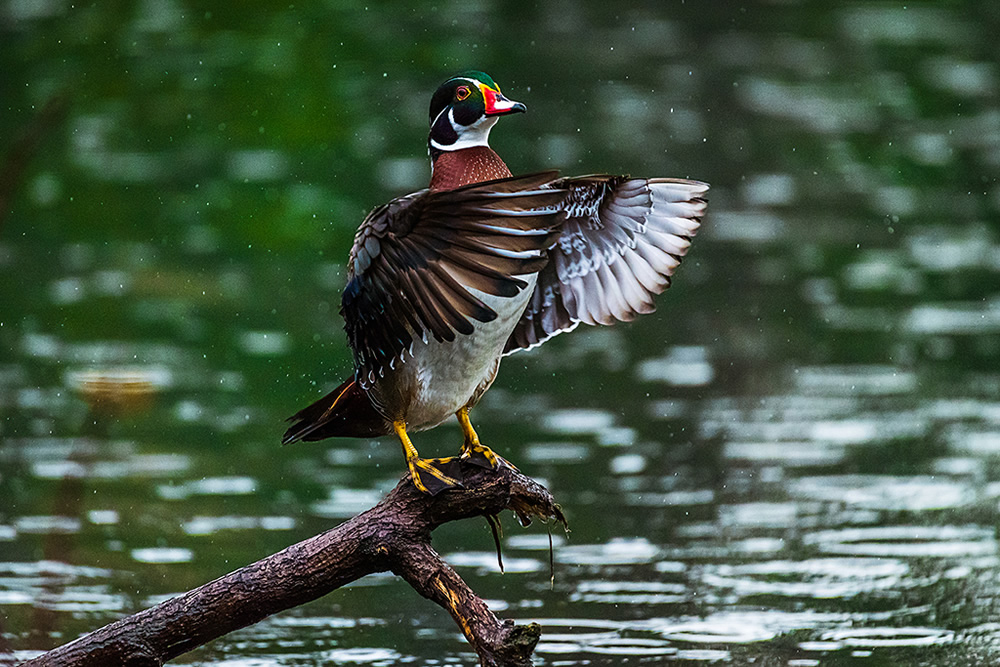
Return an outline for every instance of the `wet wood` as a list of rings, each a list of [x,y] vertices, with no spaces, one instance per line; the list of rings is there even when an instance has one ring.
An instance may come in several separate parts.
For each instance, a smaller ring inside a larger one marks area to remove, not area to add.
[[[219,637],[284,610],[309,602],[365,575],[392,570],[425,597],[447,609],[486,667],[528,667],[541,630],[537,624],[522,626],[498,619],[431,546],[431,531],[446,522],[497,514],[506,508],[516,513],[524,526],[534,518],[566,521],[549,492],[535,481],[507,467],[494,471],[463,465],[467,488],[430,497],[419,493],[405,477],[378,505],[329,531],[299,543],[191,591],[103,627],[25,663],[31,667],[121,665],[129,667],[156,666]]]

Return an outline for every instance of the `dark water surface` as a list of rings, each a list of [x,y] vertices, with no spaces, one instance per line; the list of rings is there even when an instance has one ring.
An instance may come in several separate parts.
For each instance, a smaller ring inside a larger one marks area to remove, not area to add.
[[[315,534],[374,504],[404,471],[397,443],[349,440],[279,447],[283,419],[351,372],[337,308],[352,233],[368,208],[427,182],[425,107],[438,82],[470,65],[490,72],[530,113],[500,121],[492,142],[516,173],[555,167],[573,174],[608,172],[701,178],[713,184],[705,227],[657,313],[627,326],[580,330],[506,361],[499,380],[473,416],[485,441],[549,486],[570,517],[572,533],[556,532],[556,579],[550,591],[546,529],[504,518],[507,574],[498,573],[486,522],[447,525],[434,542],[500,616],[544,625],[538,664],[976,665],[1000,662],[1000,362],[1000,66],[996,2],[524,3],[480,1],[414,5],[215,3],[169,0],[87,3],[0,0],[0,341],[0,650],[25,658]],[[193,665],[474,665],[476,660],[447,614],[392,577],[378,575],[215,642],[176,661]],[[415,440],[424,455],[448,455],[459,447],[460,430],[448,424]]]

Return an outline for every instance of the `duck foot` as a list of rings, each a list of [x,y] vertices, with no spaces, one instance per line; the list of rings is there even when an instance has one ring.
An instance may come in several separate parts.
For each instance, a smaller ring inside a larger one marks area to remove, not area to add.
[[[465,488],[460,480],[462,476],[459,457],[454,457],[428,458],[411,457],[407,462],[413,484],[418,490],[429,495],[434,496],[450,488]]]
[[[487,469],[496,469],[501,465],[511,469],[517,472],[517,468],[503,457],[497,454],[487,446],[478,443],[476,444],[466,444],[460,456],[461,460],[470,464]]]

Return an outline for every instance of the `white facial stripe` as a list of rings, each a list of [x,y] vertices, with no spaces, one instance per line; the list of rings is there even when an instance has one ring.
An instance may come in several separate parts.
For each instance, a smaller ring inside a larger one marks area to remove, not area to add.
[[[485,85],[477,80],[465,77],[457,77],[449,81],[464,81],[468,82],[477,87]]]
[[[430,143],[433,147],[443,151],[452,151],[477,146],[488,146],[488,139],[490,131],[499,118],[495,116],[481,118],[469,126],[463,126],[455,122],[452,109],[449,108],[448,119],[458,136],[457,141],[451,144],[440,144],[432,139]]]
[[[439,113],[430,123],[431,127],[433,127],[437,122],[441,115],[442,114],[450,109],[450,107],[446,106]]]

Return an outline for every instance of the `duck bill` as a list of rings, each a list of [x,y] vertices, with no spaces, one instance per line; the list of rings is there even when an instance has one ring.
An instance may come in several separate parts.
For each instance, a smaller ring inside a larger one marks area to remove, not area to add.
[[[485,116],[497,116],[526,111],[526,106],[522,103],[507,99],[503,94],[498,91],[493,90],[484,86],[482,89],[485,101]]]

